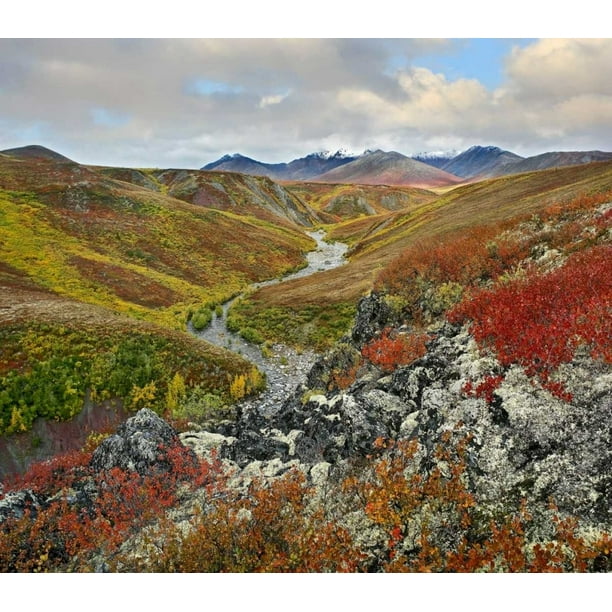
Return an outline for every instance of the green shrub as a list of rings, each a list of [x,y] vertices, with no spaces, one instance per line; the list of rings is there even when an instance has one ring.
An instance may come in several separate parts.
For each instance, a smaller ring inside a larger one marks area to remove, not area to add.
[[[233,407],[227,405],[225,398],[218,394],[212,393],[198,385],[188,391],[186,395],[172,412],[172,416],[177,419],[184,419],[198,423],[202,423],[211,420],[220,420],[235,417],[235,411]]]
[[[242,338],[248,342],[256,344],[262,344],[264,341],[264,339],[260,333],[256,330],[250,327],[246,327],[240,329],[239,333]]]
[[[212,311],[205,307],[204,307],[197,310],[192,316],[191,321],[193,328],[197,331],[201,331],[209,325],[212,320]]]

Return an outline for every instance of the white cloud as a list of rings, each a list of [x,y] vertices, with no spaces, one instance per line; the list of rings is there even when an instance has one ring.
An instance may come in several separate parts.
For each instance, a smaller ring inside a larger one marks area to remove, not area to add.
[[[0,124],[5,127],[0,148],[30,144],[35,140],[81,162],[109,164],[198,167],[228,152],[240,152],[267,161],[285,161],[314,150],[345,147],[354,151],[379,147],[410,153],[435,148],[461,148],[476,144],[495,144],[525,154],[565,148],[609,148],[612,140],[612,40],[541,40],[512,52],[506,60],[504,85],[492,92],[475,79],[454,79],[414,64],[414,57],[450,50],[447,42],[438,40],[304,39],[173,39],[112,40],[108,39],[1,39],[0,44]]]
[[[259,104],[259,108],[264,108],[268,106],[271,106],[279,104],[289,96],[291,92],[287,92],[282,94],[263,96],[260,100]]]

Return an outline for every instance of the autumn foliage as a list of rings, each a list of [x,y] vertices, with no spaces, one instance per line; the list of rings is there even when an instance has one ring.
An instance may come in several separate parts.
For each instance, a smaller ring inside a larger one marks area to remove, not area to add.
[[[550,204],[537,215],[516,218],[503,223],[475,228],[466,234],[446,236],[438,245],[415,244],[387,266],[378,276],[375,286],[400,306],[400,316],[411,324],[422,327],[444,316],[453,323],[469,324],[471,332],[482,348],[492,350],[503,367],[518,364],[552,394],[569,401],[571,396],[554,376],[558,366],[571,361],[580,347],[589,351],[592,357],[610,362],[612,357],[609,339],[612,335],[610,308],[612,301],[612,278],[609,264],[612,253],[609,238],[612,215],[607,205],[612,199],[612,192],[577,196],[572,201]],[[388,332],[365,350],[389,372],[398,361],[399,341],[391,341]],[[502,378],[492,376],[480,381],[469,381],[464,389],[466,394],[492,401],[494,390],[501,384]]]
[[[415,325],[431,322],[461,300],[463,291],[502,280],[507,276],[519,275],[525,266],[535,265],[534,257],[539,253],[551,251],[563,256],[609,242],[609,230],[612,220],[610,210],[599,212],[601,205],[612,201],[612,192],[581,195],[568,202],[560,202],[544,207],[538,215],[521,216],[499,223],[476,227],[466,232],[446,234],[436,243],[419,242],[408,248],[380,272],[375,283],[375,290],[401,298],[404,317]]]
[[[295,469],[269,484],[256,480],[251,484],[247,495],[239,495],[226,490],[224,495],[212,500],[193,520],[190,531],[186,534],[174,524],[168,522],[160,524],[155,538],[166,543],[163,547],[154,546],[144,568],[131,564],[129,569],[145,569],[159,571],[202,572],[337,572],[358,571],[363,555],[354,544],[348,531],[331,520],[322,504],[313,505],[314,489],[306,484],[304,474]]]
[[[503,381],[503,376],[496,376],[491,375],[484,377],[484,379],[476,384],[469,380],[463,385],[462,390],[467,396],[471,397],[484,398],[489,405],[493,402],[493,394]]]
[[[477,497],[469,490],[465,458],[471,439],[456,432],[447,432],[431,457],[430,469],[418,469],[418,441],[378,440],[368,461],[355,463],[349,474],[317,490],[297,468],[273,480],[254,479],[245,491],[231,487],[219,461],[199,462],[182,446],[165,453],[171,471],[145,476],[116,469],[99,474],[88,472],[86,457],[74,457],[74,471],[69,470],[69,458],[46,467],[20,481],[41,493],[60,487],[41,509],[32,508],[21,518],[9,518],[0,524],[0,570],[5,571],[85,571],[95,569],[102,558],[110,571],[203,572],[452,572],[503,571],[507,572],[606,571],[611,566],[612,542],[609,533],[583,538],[574,519],[560,516],[552,504],[548,511],[548,541],[535,536],[533,517],[525,503],[494,519],[486,517]],[[187,526],[174,523],[165,512],[178,505],[180,490],[197,491],[199,502]],[[147,532],[141,534],[140,554],[132,555],[119,547],[146,526]],[[89,504],[75,503],[74,493],[92,486],[98,491]],[[371,542],[360,540],[359,530],[365,527],[376,534]],[[359,517],[357,532],[348,517]]]
[[[29,489],[46,501],[39,507],[31,507],[23,517],[0,521],[0,571],[96,570],[93,554],[105,559],[112,571],[249,572],[309,571],[462,572],[489,571],[518,572],[611,571],[612,541],[609,533],[583,533],[575,518],[560,515],[551,499],[550,507],[530,507],[524,502],[491,511],[471,488],[466,468],[473,441],[456,431],[444,434],[438,447],[424,449],[416,440],[378,440],[371,456],[354,461],[348,472],[321,489],[315,488],[300,470],[289,471],[279,478],[253,480],[245,491],[228,485],[230,477],[219,460],[201,461],[185,448],[160,449],[164,470],[144,476],[118,469],[96,474],[89,468],[91,453],[75,453],[41,464],[7,486],[5,492]],[[612,248],[609,244],[610,214],[596,209],[612,199],[610,193],[581,197],[543,209],[537,217],[486,228],[461,237],[450,237],[434,248],[416,245],[385,269],[378,278],[378,288],[399,301],[400,316],[421,328],[437,317],[446,316],[452,323],[467,324],[481,347],[494,353],[503,369],[515,363],[555,395],[569,400],[569,394],[555,376],[560,365],[571,361],[579,350],[611,363]],[[398,334],[388,328],[363,347],[361,357],[387,373],[425,354],[426,334]],[[463,393],[492,402],[503,376],[497,372],[463,385]],[[166,513],[197,491],[198,504],[187,525],[174,523]],[[149,553],[143,557],[120,550],[121,544],[139,532]],[[338,373],[337,387],[349,386],[361,362],[351,362],[351,371]],[[248,377],[231,379],[236,397],[247,392]],[[178,398],[182,393],[179,379],[174,379],[164,398]]]
[[[393,372],[398,366],[408,364],[425,354],[426,350],[425,342],[430,338],[425,334],[417,333],[406,335],[394,334],[391,328],[387,328],[382,331],[380,335],[372,340],[362,348],[362,356],[385,372]]]
[[[142,477],[139,473],[115,468],[95,475],[89,466],[90,453],[74,452],[33,466],[26,475],[9,483],[9,491],[29,489],[47,501],[40,507],[29,507],[22,518],[10,518],[0,524],[0,571],[49,571],[68,563],[75,555],[80,557],[73,569],[88,569],[80,565],[90,551],[102,551],[110,557],[126,538],[177,504],[179,484],[193,488],[210,486],[220,469],[220,463],[197,460],[190,451],[180,444],[172,448],[160,449],[160,464],[167,468]]]
[[[561,394],[561,389],[551,385],[550,376],[560,364],[570,362],[579,346],[587,347],[594,358],[602,358],[608,362],[612,361],[610,304],[612,304],[612,276],[610,270],[612,247],[601,245],[569,257],[564,265],[547,274],[531,274],[524,278],[490,289],[477,290],[467,299],[450,311],[448,318],[453,322],[471,321],[470,330],[480,344],[492,348],[501,364],[505,367],[515,363],[521,365],[529,376],[536,376],[554,391]]]

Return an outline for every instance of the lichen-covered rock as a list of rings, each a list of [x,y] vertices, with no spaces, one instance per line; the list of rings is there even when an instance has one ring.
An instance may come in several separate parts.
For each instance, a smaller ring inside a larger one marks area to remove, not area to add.
[[[21,519],[27,511],[31,512],[34,517],[41,507],[42,501],[37,495],[27,488],[26,490],[15,491],[6,493],[0,501],[0,523],[10,518]]]
[[[206,459],[210,457],[212,451],[231,446],[237,439],[230,436],[225,436],[221,434],[205,431],[190,431],[178,435],[181,443],[192,450],[198,457]]]
[[[309,389],[317,389],[324,390],[328,388],[332,379],[332,371],[346,371],[358,363],[360,356],[360,352],[353,346],[346,342],[340,342],[331,350],[314,363],[306,378],[306,384]]]
[[[281,440],[268,437],[260,431],[250,430],[245,430],[231,447],[223,447],[221,453],[223,457],[228,458],[236,462],[239,466],[244,466],[253,461],[264,461],[279,458],[285,461],[289,459],[289,444]]]
[[[368,342],[392,320],[392,311],[389,305],[385,301],[381,294],[373,293],[368,296],[364,297],[359,301],[355,323],[351,333],[351,338],[356,347],[360,349],[365,344]]]
[[[135,471],[142,475],[155,471],[167,471],[170,467],[164,457],[166,450],[181,444],[178,434],[169,424],[152,411],[146,408],[141,410],[121,425],[115,434],[106,438],[94,452],[91,462],[91,466],[97,473],[117,467],[126,470]]]

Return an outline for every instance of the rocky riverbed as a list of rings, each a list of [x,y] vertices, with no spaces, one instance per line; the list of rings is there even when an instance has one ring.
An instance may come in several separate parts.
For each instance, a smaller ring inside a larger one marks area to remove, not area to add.
[[[258,345],[245,341],[239,334],[231,332],[227,327],[227,313],[234,299],[223,305],[223,316],[214,316],[209,326],[200,332],[191,331],[206,341],[240,354],[256,365],[266,375],[267,386],[264,392],[255,398],[246,400],[240,404],[239,408],[244,411],[256,411],[267,416],[274,414],[280,410],[282,404],[297,386],[305,382],[306,376],[318,357],[313,351],[298,352],[287,346],[277,344],[272,347],[269,355],[265,357]],[[313,232],[306,232],[317,242],[317,248],[307,254],[307,266],[285,277],[254,284],[253,289],[280,283],[338,267],[346,263],[345,255],[348,249],[347,245],[339,242],[329,243],[325,241],[325,232],[320,230]]]

